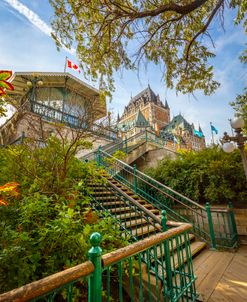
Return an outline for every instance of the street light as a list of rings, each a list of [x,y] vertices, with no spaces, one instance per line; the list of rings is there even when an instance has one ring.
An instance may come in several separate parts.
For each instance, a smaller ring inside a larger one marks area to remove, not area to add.
[[[28,84],[26,85],[30,88],[31,92],[31,96],[30,94],[31,101],[37,101],[35,100],[36,88],[42,86],[43,84],[43,83],[42,79],[36,77],[36,76],[32,79],[28,80],[26,84]]]
[[[239,148],[243,164],[245,175],[247,181],[247,160],[244,148],[245,141],[247,141],[247,136],[244,136],[242,133],[244,125],[244,120],[241,118],[236,118],[230,121],[231,126],[235,131],[236,135],[234,136],[229,136],[226,131],[221,141],[223,144],[223,150],[228,153],[232,152],[234,149],[234,144],[231,142],[236,142],[238,147]]]

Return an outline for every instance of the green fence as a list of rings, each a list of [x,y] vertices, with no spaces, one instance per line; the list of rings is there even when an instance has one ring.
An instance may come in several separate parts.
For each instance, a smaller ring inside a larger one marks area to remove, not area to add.
[[[152,143],[156,145],[157,147],[162,148],[166,145],[166,141],[163,139],[157,136],[155,133],[148,130],[146,130],[138,133],[128,138],[124,139],[120,141],[116,141],[115,143],[111,143],[106,145],[102,147],[100,147],[102,151],[104,151],[111,155],[115,152],[119,150],[123,151],[124,153],[129,154],[136,149],[142,145],[148,143]],[[83,160],[92,160],[96,157],[97,151],[94,151],[89,153],[81,158]]]
[[[140,241],[102,256],[102,251],[100,247],[101,239],[101,235],[97,233],[92,234],[90,239],[92,247],[89,251],[89,260],[80,265],[65,270],[45,278],[26,285],[22,287],[0,295],[0,302],[29,301],[65,301],[69,302],[82,301],[96,302],[107,301],[188,301],[195,301],[197,297],[195,286],[195,277],[193,271],[189,234],[191,226],[187,224],[183,224]],[[158,262],[161,257],[167,266],[159,267]]]
[[[128,187],[144,199],[156,206],[157,208],[166,210],[168,215],[171,220],[179,221],[192,224],[194,233],[204,240],[211,243],[212,248],[235,248],[238,244],[238,238],[233,210],[231,205],[227,208],[213,208],[208,204],[203,206],[162,184],[145,174],[137,170],[135,166],[131,166],[115,158],[111,155],[99,149],[96,158],[99,165],[103,166],[110,175],[120,182]]]

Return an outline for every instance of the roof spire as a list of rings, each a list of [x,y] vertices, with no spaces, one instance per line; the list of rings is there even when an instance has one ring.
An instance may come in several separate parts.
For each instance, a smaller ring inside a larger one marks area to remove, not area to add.
[[[165,99],[165,108],[169,109],[169,105],[168,104],[167,99]]]
[[[202,134],[203,132],[201,128],[200,123],[199,126],[199,130]]]

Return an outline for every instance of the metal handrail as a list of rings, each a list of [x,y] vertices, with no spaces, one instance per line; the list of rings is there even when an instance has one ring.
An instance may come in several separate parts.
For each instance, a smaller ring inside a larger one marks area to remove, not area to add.
[[[199,213],[191,207],[189,205],[185,204],[181,201],[177,199],[171,195],[166,192],[162,191],[161,189],[156,187],[148,182],[144,179],[139,178],[136,174],[136,177],[140,179],[147,184],[153,188],[154,188],[161,193],[166,195],[168,197],[172,199],[172,200],[177,202],[178,203],[179,203],[192,211],[202,217],[205,218],[205,216],[203,216],[203,215]],[[132,175],[135,176],[134,172],[129,171],[125,168],[122,169],[128,172]]]
[[[110,186],[114,188],[115,192],[116,191],[123,196],[128,200],[142,211],[149,216],[161,226],[161,219],[159,218],[146,208],[143,206],[138,202],[130,196],[116,186],[112,183],[106,178],[105,178]],[[159,227],[158,229],[160,229]]]
[[[21,287],[2,294],[0,294],[0,302],[26,302],[43,296],[70,283],[74,282],[83,277],[89,277],[95,270],[94,264],[90,260],[68,269],[59,272],[34,282],[25,285]],[[189,224],[183,223],[176,227],[168,230],[165,232],[159,233],[152,236],[131,244],[131,245],[113,251],[102,256],[102,271],[109,266],[122,261],[130,257],[140,253],[148,249],[172,238],[177,235],[182,234],[188,231],[193,227]]]
[[[80,120],[80,118],[79,117],[63,111],[44,104],[36,101],[32,101],[31,104],[32,112],[39,114],[39,113],[34,110],[32,105],[36,105],[44,108],[55,113],[57,113],[61,115],[61,119],[53,118],[56,120],[61,121],[59,122],[64,122],[70,125],[72,124],[76,127],[77,125],[76,125],[65,120],[64,121],[64,117],[69,117],[67,118],[73,119],[79,122]],[[110,132],[114,134],[114,138],[109,135],[103,134],[106,136],[111,139],[116,139],[117,135],[117,132],[114,130],[108,127],[109,128],[106,127],[104,128],[99,125],[95,123],[92,123],[91,127],[88,130],[86,125],[84,127],[83,123],[82,123],[78,125],[79,127],[83,129],[87,129],[87,130],[93,133],[98,132],[92,128],[96,127],[101,129],[99,130],[102,130],[106,132]]]
[[[89,276],[90,274],[94,272],[94,264],[90,261],[86,261],[86,262],[60,272],[56,273],[52,275],[25,285],[21,287],[2,294],[0,294],[0,302],[20,302],[29,301],[36,298],[44,295],[54,290],[59,287],[61,287],[67,284],[75,281],[83,277]]]
[[[181,234],[193,228],[191,224],[184,223],[179,226],[175,228],[170,229],[165,232],[159,233],[134,243],[127,247],[121,248],[118,250],[109,253],[102,256],[103,267],[106,267],[132,256],[151,247],[171,238],[179,234]]]
[[[159,182],[147,175],[138,170],[136,170],[136,172],[141,174],[142,176],[146,177],[160,186],[183,198],[201,209],[206,211],[205,207],[197,203],[183,195],[179,193],[167,186],[166,186]],[[134,168],[129,165],[118,159],[117,159],[111,155],[104,151],[102,151],[102,153],[112,158],[123,165],[124,166],[128,167],[130,170],[134,170],[132,169]],[[142,181],[144,181],[150,185],[150,183],[145,180]],[[156,189],[158,189],[162,192],[165,193],[158,188]],[[133,172],[127,171],[129,172],[133,174]],[[155,186],[152,187],[156,188]],[[181,203],[183,204],[182,201]]]
[[[138,202],[115,185],[108,179],[104,177],[103,177],[107,182],[110,186],[111,186],[118,192],[140,209],[153,219],[155,221],[159,224],[161,225],[161,219],[157,216],[155,215],[149,210],[143,206]],[[186,224],[187,223],[171,221],[167,221],[167,225],[169,226],[176,227]]]

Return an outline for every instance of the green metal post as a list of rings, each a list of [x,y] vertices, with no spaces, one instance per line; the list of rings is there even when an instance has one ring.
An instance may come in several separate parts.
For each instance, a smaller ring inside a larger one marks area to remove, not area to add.
[[[136,168],[136,164],[133,165],[134,179],[134,192],[137,193],[137,183]]]
[[[145,136],[146,144],[148,141],[148,136],[147,129],[145,129]]]
[[[97,156],[97,166],[99,167],[101,164],[101,157],[102,147],[100,146],[98,147]]]
[[[230,220],[232,228],[233,234],[234,232],[233,237],[236,237],[236,243],[238,243],[238,235],[237,228],[236,224],[235,217],[233,209],[233,206],[231,202],[228,203],[228,207],[230,210]]]
[[[128,149],[127,142],[127,138],[126,138],[124,143],[125,145],[125,153],[128,154]]]
[[[99,245],[102,239],[101,235],[99,233],[95,232],[90,237],[90,243],[92,244],[92,248],[89,251],[89,259],[94,265],[94,271],[92,275],[89,279],[89,289],[88,302],[102,302],[102,267],[101,260],[102,250]]]
[[[209,202],[207,202],[205,206],[207,214],[208,221],[209,227],[210,236],[211,240],[211,247],[214,249],[216,249],[216,243],[214,230],[213,219],[212,221],[211,207]]]
[[[167,279],[167,284],[170,300],[172,300],[173,296],[173,290],[172,275],[171,262],[169,246],[169,243],[166,239],[164,242],[165,260],[165,267]],[[167,230],[167,215],[165,210],[162,210],[161,215],[162,216],[161,219],[162,228],[163,232],[166,232]]]

